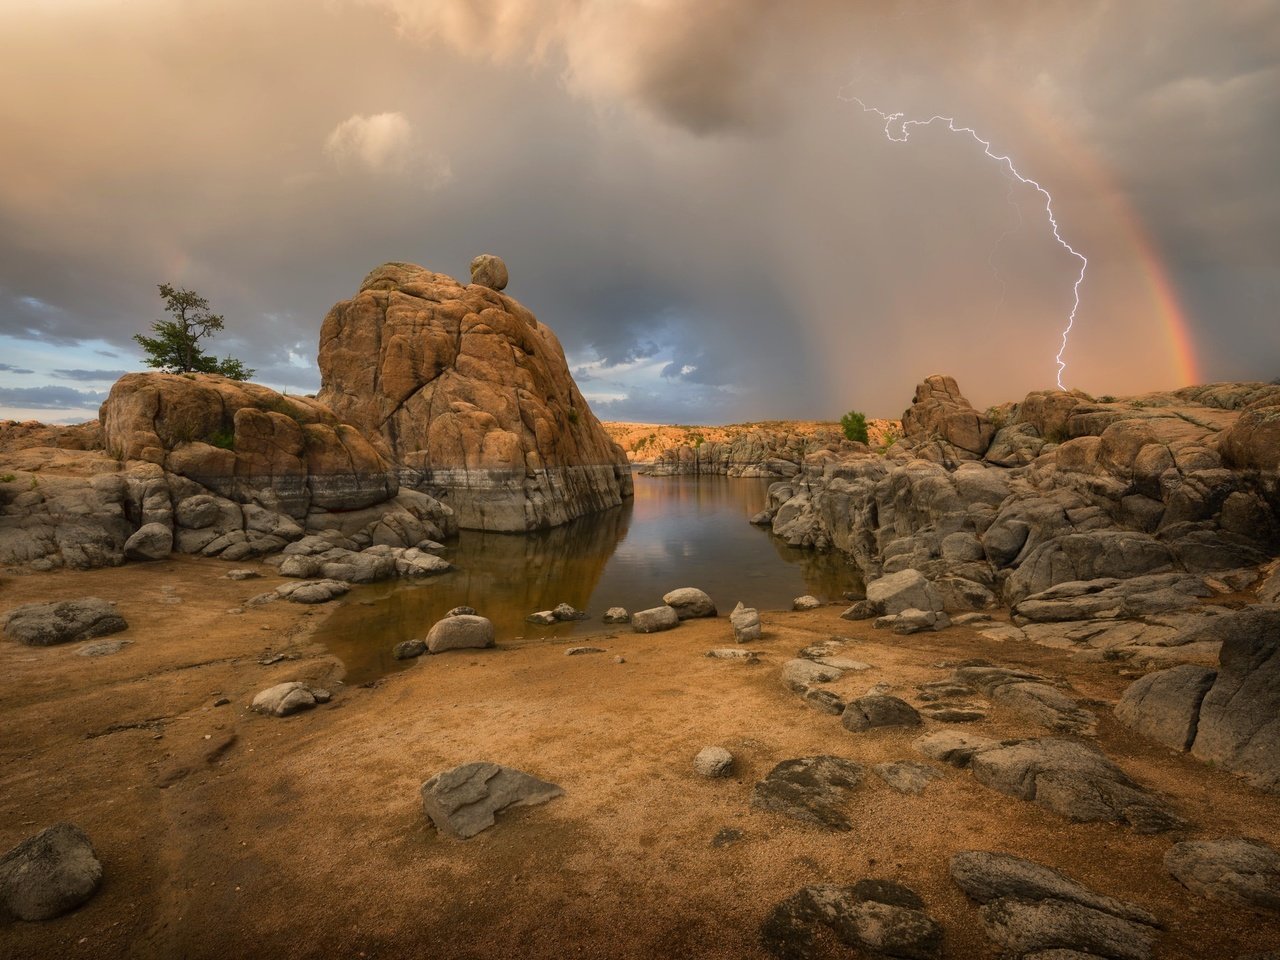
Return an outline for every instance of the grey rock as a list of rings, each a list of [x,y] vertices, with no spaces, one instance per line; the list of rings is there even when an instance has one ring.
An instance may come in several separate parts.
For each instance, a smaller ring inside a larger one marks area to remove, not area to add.
[[[952,730],[939,730],[914,740],[913,747],[929,758],[942,761],[958,768],[968,767],[975,756],[981,752],[999,746],[999,742],[988,738]]]
[[[873,769],[889,786],[901,793],[912,795],[920,795],[931,781],[942,778],[944,773],[931,766],[913,761],[898,761],[876,764]]]
[[[315,695],[304,683],[294,681],[277,684],[258,693],[250,704],[253,711],[278,717],[282,717],[314,707],[317,702]]]
[[[607,624],[629,623],[630,619],[630,615],[626,609],[621,607],[610,607],[602,617],[602,621]]]
[[[77,654],[84,657],[93,658],[111,655],[119,652],[127,645],[133,642],[128,640],[110,640],[93,643],[86,643],[77,649]]]
[[[792,609],[796,611],[808,611],[820,608],[823,604],[819,599],[810,595],[804,595],[794,599]]]
[[[575,656],[607,652],[602,648],[591,646],[576,646],[565,649],[565,656]]]
[[[750,804],[755,808],[778,813],[826,829],[845,831],[853,828],[846,809],[853,792],[863,780],[864,770],[859,764],[838,757],[824,755],[792,759],[777,764],[765,779],[755,784]]]
[[[939,631],[951,625],[947,615],[941,611],[925,610],[909,608],[893,616],[889,626],[893,633],[900,635],[909,635],[926,631]],[[876,626],[880,625],[878,620]]]
[[[868,602],[865,599],[856,601],[840,614],[841,619],[853,621],[859,621],[874,618],[876,614]]]
[[[444,615],[447,617],[465,615],[478,615],[478,611],[470,606],[462,605],[453,607]]]
[[[495,646],[495,634],[492,622],[486,618],[474,615],[457,615],[439,620],[431,628],[426,638],[427,647],[430,653],[434,654],[457,649],[481,649]]]
[[[1006,597],[1013,603],[1061,583],[1109,578],[1125,579],[1173,570],[1174,556],[1169,547],[1151,535],[1133,531],[1097,530],[1064,535],[1040,544],[1019,564],[1006,585]]]
[[[245,568],[238,568],[228,571],[223,578],[234,581],[242,581],[260,578],[261,574],[256,570]]]
[[[101,883],[103,868],[88,837],[76,826],[62,821],[23,841],[0,858],[0,915],[24,921],[40,921],[55,918],[75,909],[94,895]]]
[[[94,638],[126,630],[129,625],[109,602],[95,597],[88,597],[80,599],[20,606],[6,613],[0,623],[7,638],[32,646],[46,646]]]
[[[343,581],[328,579],[305,581],[282,585],[275,590],[277,594],[291,602],[311,605],[328,602],[346,594],[350,589],[350,584]]]
[[[663,596],[663,603],[676,611],[679,620],[706,617],[715,617],[717,613],[715,605],[710,596],[700,589],[689,587],[672,590]]]
[[[1217,677],[1217,670],[1190,663],[1147,674],[1129,686],[1115,707],[1115,714],[1118,720],[1142,735],[1175,750],[1184,752],[1190,750],[1197,734],[1201,703]]]
[[[1184,886],[1195,893],[1236,906],[1280,912],[1280,853],[1258,842],[1242,838],[1219,840],[1196,840],[1179,843],[1166,852],[1164,862],[1166,869]]]
[[[1028,717],[1046,728],[1057,732],[1088,736],[1096,735],[1097,716],[1077,704],[1075,700],[1058,689],[1043,683],[1026,681],[1002,684],[995,687],[991,694],[993,701],[999,705]]]
[[[918,895],[908,888],[890,881],[868,880],[849,887],[819,885],[806,887],[777,905],[760,927],[761,944],[769,954],[782,960],[809,960],[828,955],[818,944],[817,932],[825,927],[841,944],[854,950],[856,956],[913,960],[936,960],[942,956],[943,930],[924,911],[924,906]]]
[[[805,693],[812,684],[832,682],[842,677],[842,671],[805,659],[797,658],[786,661],[782,666],[781,679],[784,686],[796,692]]]
[[[1149,960],[1158,925],[1156,918],[1143,908],[1094,892],[1056,870],[1012,855],[979,851],[962,851],[951,858],[950,871],[953,879],[969,897],[982,904],[981,914],[985,931],[1009,956],[1061,960],[1075,956],[1111,958],[1115,960]]]
[[[1271,792],[1280,792],[1280,605],[1260,605],[1209,620],[1205,625],[1182,638],[1192,642],[1207,636],[1223,638],[1217,678],[1201,704],[1198,727],[1191,753],[1197,758],[1214,763],[1237,774],[1256,787]]]
[[[920,712],[928,719],[944,723],[967,723],[980,721],[986,719],[986,714],[982,710],[972,706],[934,703],[923,706]]]
[[[748,642],[760,639],[762,635],[761,621],[757,609],[745,607],[740,601],[730,615],[730,620],[736,642],[741,643]]]
[[[525,617],[526,622],[537,625],[550,625],[557,622],[557,618],[553,610],[537,611]]]
[[[941,612],[943,608],[942,597],[935,587],[918,570],[906,569],[867,583],[867,603],[871,609],[881,614],[898,614],[907,609]]]
[[[806,704],[820,712],[835,716],[841,715],[846,707],[845,701],[833,691],[819,688],[806,690],[803,696]]]
[[[944,609],[950,612],[968,612],[984,610],[995,607],[998,601],[994,593],[981,584],[962,577],[946,576],[933,581],[942,598]]]
[[[1031,902],[1050,900],[1079,904],[1124,919],[1150,926],[1158,925],[1156,917],[1145,909],[1093,891],[1052,868],[1008,854],[982,851],[961,851],[951,858],[949,869],[952,879],[971,899],[983,904],[1002,899],[1013,899]]]
[[[852,732],[863,732],[872,728],[887,727],[907,727],[918,726],[922,724],[921,716],[911,705],[897,697],[886,695],[868,695],[853,700],[846,706],[841,719],[842,727]]]
[[[758,654],[752,651],[730,648],[722,648],[709,651],[705,654],[706,657],[716,659],[745,661],[746,662],[754,662],[758,661]]]
[[[701,749],[695,757],[693,763],[695,771],[703,777],[712,778],[727,777],[731,771],[735,759],[728,750],[717,746],[708,746]]]
[[[1006,742],[973,754],[971,767],[977,781],[994,790],[1037,803],[1074,821],[1103,821],[1126,823],[1139,833],[1157,833],[1183,825],[1164,800],[1137,784],[1095,746],[1083,742],[1050,738]]]
[[[425,813],[441,833],[455,839],[467,839],[492,826],[498,813],[514,807],[542,804],[563,795],[564,791],[557,785],[541,780],[516,769],[487,762],[478,762],[462,765],[436,775],[422,784],[421,793]]]
[[[397,660],[413,659],[427,653],[427,645],[425,641],[421,639],[411,639],[397,643],[393,650],[393,657]]]
[[[1199,599],[1213,594],[1202,577],[1180,573],[1135,577],[1127,580],[1108,578],[1060,583],[1042,592],[1026,597],[1013,605],[1012,612],[1017,623],[1031,622],[1040,623],[1097,619],[1129,619],[1184,610],[1199,606]]]
[[[124,545],[124,553],[126,558],[134,560],[161,560],[167,558],[172,551],[174,539],[172,529],[166,524],[155,522],[143,525],[127,539]]]
[[[578,610],[568,603],[560,603],[552,611],[557,621],[568,622],[587,619],[588,615],[584,612]]]
[[[631,619],[631,625],[634,631],[640,633],[653,633],[672,629],[678,626],[680,619],[675,609],[665,605],[633,613]]]

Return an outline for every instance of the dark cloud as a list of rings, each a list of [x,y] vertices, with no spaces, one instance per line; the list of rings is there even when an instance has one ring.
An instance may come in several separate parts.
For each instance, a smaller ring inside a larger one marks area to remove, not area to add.
[[[80,369],[56,369],[51,372],[59,378],[85,382],[108,381],[115,381],[130,371],[123,370]]]
[[[58,410],[77,409],[86,409],[99,406],[106,398],[107,394],[103,392],[78,390],[67,387],[50,385],[44,386],[13,388],[9,387],[0,387],[0,405],[17,408]]]
[[[1063,232],[1091,256],[1068,382],[1106,394],[1174,385],[1179,374],[1145,257],[1165,262],[1209,378],[1273,377],[1280,345],[1273,305],[1280,297],[1280,196],[1271,167],[1280,144],[1280,1],[1201,6],[1164,0],[848,4],[836,0],[582,3],[578,0],[336,0],[330,3],[142,0],[128,5],[13,4],[0,11],[0,123],[21,135],[22,149],[0,153],[0,333],[134,357],[133,337],[161,315],[158,281],[197,289],[228,322],[211,350],[240,357],[266,382],[311,391],[319,327],[327,310],[381,260],[407,259],[459,277],[482,250],[506,258],[515,295],[556,332],[575,366],[589,365],[609,415],[659,420],[836,415],[852,406],[896,416],[923,374],[952,371],[975,402],[989,403],[1048,385],[1070,291],[1070,268],[1048,234],[1039,195],[1016,189],[972,144],[934,127],[899,145],[837,92],[845,88],[892,111],[951,114],[975,126],[1053,191]],[[622,373],[648,360],[658,365],[644,387]]]
[[[34,372],[33,370],[12,365],[5,363],[0,363],[0,372],[7,372],[17,374],[30,374]]]

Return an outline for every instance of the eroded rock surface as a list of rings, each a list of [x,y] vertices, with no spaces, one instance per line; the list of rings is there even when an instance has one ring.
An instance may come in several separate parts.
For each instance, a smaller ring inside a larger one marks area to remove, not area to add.
[[[462,765],[436,775],[423,784],[420,790],[425,813],[441,833],[455,839],[468,839],[494,824],[498,813],[513,807],[538,805],[563,795],[562,788],[513,768],[487,762],[478,762]]]
[[[7,638],[32,646],[47,646],[89,639],[116,633],[127,629],[128,624],[110,602],[94,597],[40,604],[27,604],[8,611],[0,621],[0,627]]]
[[[862,956],[919,960],[934,960],[942,956],[943,930],[925,911],[925,904],[913,890],[891,881],[865,880],[850,886],[817,885],[806,887],[777,905],[761,926],[761,943],[770,954],[783,960],[814,960],[828,954],[820,951],[815,933],[824,926],[840,942]]]
[[[864,770],[861,765],[842,758],[823,755],[783,761],[775,766],[764,780],[757,783],[752,792],[751,805],[758,809],[779,813],[794,819],[831,830],[846,831],[853,828],[847,807],[853,792],[864,780]]]
[[[519,303],[494,289],[501,279],[491,264],[479,264],[475,282],[467,285],[410,263],[385,263],[367,274],[354,298],[336,303],[323,323],[318,361],[323,385],[317,399],[369,437],[377,438],[400,469],[400,483],[438,495],[456,511],[462,527],[519,532],[557,525],[584,514],[616,506],[632,494],[627,456],[606,434],[571,378],[561,345],[552,332]]]
[[[54,825],[25,840],[0,858],[0,915],[26,921],[48,920],[69,912],[92,897],[102,881],[103,868],[88,837],[76,826],[65,822]]]

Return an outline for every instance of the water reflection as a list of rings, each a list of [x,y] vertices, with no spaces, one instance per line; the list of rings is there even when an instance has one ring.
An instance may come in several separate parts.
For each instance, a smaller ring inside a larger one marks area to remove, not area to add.
[[[636,476],[634,502],[549,531],[526,535],[463,531],[446,556],[459,568],[455,571],[419,584],[394,583],[357,588],[320,629],[320,638],[347,665],[349,683],[363,682],[409,664],[394,662],[390,649],[401,640],[424,636],[430,625],[455,605],[470,605],[493,621],[499,641],[600,632],[600,615],[611,605],[634,611],[659,604],[662,594],[677,586],[697,586],[707,591],[724,613],[740,600],[763,609],[786,609],[794,597],[805,592],[833,600],[857,583],[857,572],[837,554],[817,554],[792,548],[746,521],[765,505],[768,481],[754,478]],[[531,612],[550,608],[563,601],[591,613],[590,621],[534,627],[523,620]]]

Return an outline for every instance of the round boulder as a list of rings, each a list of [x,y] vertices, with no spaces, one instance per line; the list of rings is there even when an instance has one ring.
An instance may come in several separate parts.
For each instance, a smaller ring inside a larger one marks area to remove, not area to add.
[[[0,915],[7,914],[24,921],[38,921],[50,919],[66,913],[88,900],[100,886],[103,869],[88,838],[77,826],[63,821],[24,841],[0,858]]]
[[[676,611],[679,620],[706,617],[715,617],[717,613],[715,605],[709,595],[697,588],[686,587],[673,590],[663,596],[663,602]]]
[[[694,758],[693,765],[696,772],[703,777],[712,778],[717,778],[726,776],[730,773],[734,759],[731,753],[722,747],[712,746],[706,746]]]
[[[126,540],[124,547],[125,557],[134,560],[160,560],[168,557],[173,548],[173,534],[169,526],[155,522],[143,525]]]
[[[498,291],[505,289],[509,279],[507,268],[503,260],[495,255],[487,254],[481,254],[473,259],[470,264],[471,282]]]
[[[489,619],[475,615],[462,614],[444,618],[433,625],[426,638],[427,649],[433,654],[456,649],[475,649],[492,647],[496,644],[493,624]]]

